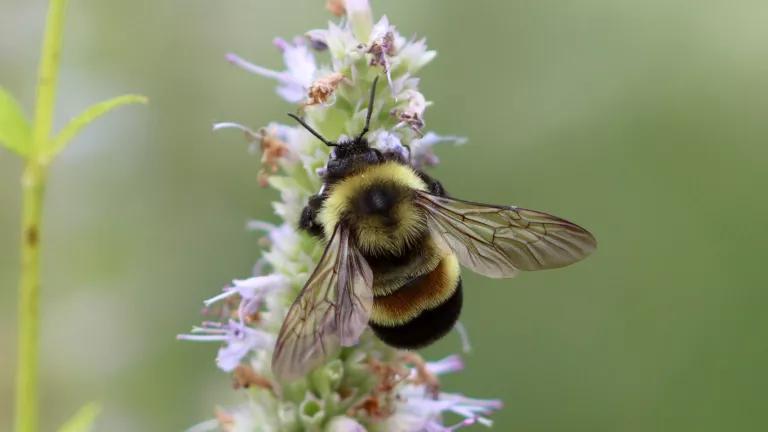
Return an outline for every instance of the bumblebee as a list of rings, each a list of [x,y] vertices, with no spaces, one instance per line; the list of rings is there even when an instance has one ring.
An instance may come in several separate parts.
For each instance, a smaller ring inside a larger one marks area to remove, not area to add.
[[[325,250],[315,269],[287,313],[278,337],[272,360],[273,372],[283,379],[299,378],[320,364],[339,347],[355,345],[368,326],[382,342],[403,349],[417,349],[430,344],[445,335],[455,324],[460,314],[463,299],[460,265],[491,278],[510,278],[521,272],[563,267],[583,259],[596,248],[596,240],[588,231],[568,221],[546,213],[517,207],[481,204],[448,197],[440,182],[414,167],[399,153],[381,151],[370,146],[365,136],[369,129],[377,79],[371,89],[365,126],[357,137],[337,142],[328,141],[296,115],[288,114],[325,144],[333,148],[326,165],[321,191],[310,198],[300,217],[299,227],[326,242]]]

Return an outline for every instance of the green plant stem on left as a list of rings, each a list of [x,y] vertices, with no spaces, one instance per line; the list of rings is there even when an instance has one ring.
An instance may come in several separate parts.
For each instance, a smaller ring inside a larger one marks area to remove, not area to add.
[[[146,98],[138,95],[125,95],[92,105],[70,121],[57,136],[52,136],[52,129],[65,11],[68,0],[50,0],[38,75],[34,121],[30,125],[19,105],[4,89],[0,88],[0,145],[22,156],[25,164],[21,182],[22,190],[22,225],[20,247],[20,267],[15,415],[15,432],[37,432],[39,428],[39,315],[41,226],[43,211],[43,199],[46,186],[47,170],[50,164],[83,127],[102,115],[119,106],[132,103],[146,103]],[[88,404],[66,425],[67,431],[88,431],[98,409],[98,405]]]
[[[38,382],[39,340],[40,242],[40,226],[42,218],[43,197],[45,186],[46,168],[33,159],[26,162],[22,180],[22,201],[21,272],[19,291],[18,320],[18,348],[16,386],[16,422],[15,431],[20,432],[33,432],[38,430]]]
[[[37,84],[37,95],[31,141],[22,179],[22,198],[21,269],[19,289],[16,394],[15,428],[16,432],[37,432],[38,426],[39,329],[40,251],[42,212],[47,167],[40,160],[51,134],[64,21],[67,0],[52,0],[48,10]]]

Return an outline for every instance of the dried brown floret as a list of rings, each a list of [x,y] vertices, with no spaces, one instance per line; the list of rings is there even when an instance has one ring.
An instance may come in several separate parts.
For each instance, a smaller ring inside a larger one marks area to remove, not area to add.
[[[390,416],[394,411],[394,403],[397,399],[396,389],[399,384],[409,377],[410,370],[398,361],[389,363],[380,361],[375,359],[369,359],[368,364],[372,374],[377,377],[377,381],[369,396],[357,405],[352,408],[348,414],[354,415],[361,411],[369,418],[375,421],[384,419]]]
[[[262,167],[258,175],[259,183],[262,187],[266,187],[268,184],[267,180],[269,175],[276,173],[279,167],[278,163],[280,158],[284,157],[288,151],[287,144],[281,140],[272,132],[264,128],[259,131],[260,141]]]
[[[234,431],[235,426],[235,422],[234,418],[230,413],[226,411],[221,408],[217,407],[215,410],[215,417],[218,422],[220,427],[222,431],[226,432],[230,432]]]
[[[394,34],[392,31],[388,31],[382,36],[377,38],[371,42],[367,51],[369,54],[373,54],[370,63],[371,66],[383,66],[387,69],[388,63],[386,56],[395,56],[395,45]]]
[[[439,394],[440,384],[437,376],[432,373],[428,370],[426,362],[419,354],[411,352],[404,352],[401,357],[407,364],[412,364],[416,372],[416,376],[412,381],[416,384],[425,386],[428,392],[432,397],[437,398]]]
[[[313,82],[308,91],[308,100],[301,106],[303,107],[325,103],[334,93],[340,84],[345,78],[341,73],[335,72],[320,78]]]
[[[244,364],[240,364],[235,369],[233,373],[233,388],[237,390],[238,389],[243,388],[247,389],[251,387],[259,387],[273,392],[273,385],[268,379],[256,373],[252,367]]]
[[[345,0],[326,0],[326,9],[334,15],[338,17],[343,17],[346,13]]]

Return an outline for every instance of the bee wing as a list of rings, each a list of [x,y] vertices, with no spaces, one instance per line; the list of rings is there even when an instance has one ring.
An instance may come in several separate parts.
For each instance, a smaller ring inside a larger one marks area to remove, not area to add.
[[[287,313],[278,337],[272,360],[272,367],[275,374],[284,379],[299,378],[322,363],[325,358],[341,346],[355,345],[367,325],[373,301],[373,276],[370,267],[352,242],[347,227],[338,225],[317,266]]]
[[[443,239],[457,256],[461,264],[478,273],[493,278],[514,277],[520,270],[529,271],[563,267],[585,258],[596,248],[596,240],[588,231],[566,220],[541,212],[510,206],[495,206],[442,197],[419,191],[415,201],[425,210],[432,233]]]

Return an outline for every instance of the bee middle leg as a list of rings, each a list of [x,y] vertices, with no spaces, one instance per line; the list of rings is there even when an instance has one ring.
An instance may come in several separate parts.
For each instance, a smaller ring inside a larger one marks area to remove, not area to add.
[[[439,196],[447,196],[447,192],[441,183],[421,170],[417,170],[417,175],[427,184],[428,190],[431,194]]]

